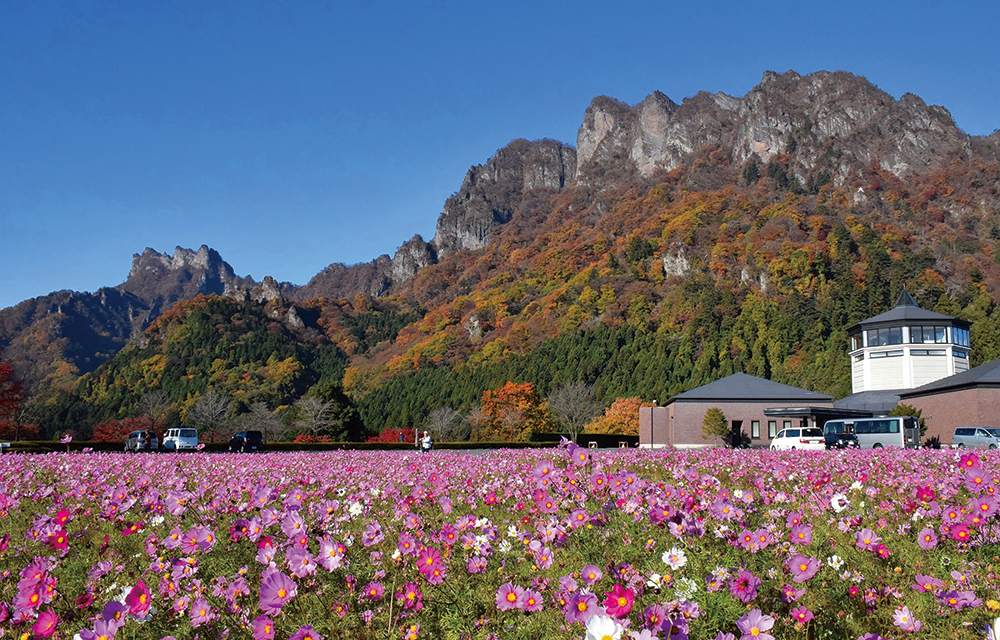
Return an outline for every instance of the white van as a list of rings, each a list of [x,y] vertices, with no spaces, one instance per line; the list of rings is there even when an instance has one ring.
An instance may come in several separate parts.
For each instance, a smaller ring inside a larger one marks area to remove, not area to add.
[[[916,419],[910,416],[900,417],[881,417],[869,419],[855,419],[853,431],[857,438],[861,449],[879,449],[891,447],[904,448],[920,448],[920,431]]]
[[[166,451],[192,451],[197,449],[198,445],[198,433],[196,429],[190,428],[173,428],[166,431],[163,438],[162,448]]]
[[[1000,428],[977,427],[972,426],[970,427],[959,427],[955,429],[953,437],[953,445],[959,449],[970,448],[997,449],[1000,444]]]

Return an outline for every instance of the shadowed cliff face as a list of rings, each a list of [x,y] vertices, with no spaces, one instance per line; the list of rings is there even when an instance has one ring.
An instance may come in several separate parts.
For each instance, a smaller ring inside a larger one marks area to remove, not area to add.
[[[606,97],[596,98],[588,109],[578,135],[579,162],[578,177],[579,183],[603,185],[630,171],[645,176],[680,166],[686,157],[704,147],[721,148],[738,165],[755,156],[764,163],[781,154],[789,155],[789,169],[804,182],[811,172],[825,169],[839,185],[853,172],[874,164],[901,177],[941,167],[957,159],[967,159],[972,153],[973,139],[959,130],[945,108],[927,105],[912,93],[896,100],[864,79],[845,72],[818,72],[804,77],[790,71],[783,74],[766,73],[761,83],[741,98],[702,92],[678,105],[658,91],[633,107]]]
[[[117,289],[131,293],[151,305],[165,309],[178,300],[189,299],[199,294],[210,294],[229,295],[240,289],[253,287],[256,283],[250,278],[236,276],[231,266],[213,249],[203,245],[197,251],[176,247],[173,256],[147,248],[141,255],[135,253],[128,278]]]

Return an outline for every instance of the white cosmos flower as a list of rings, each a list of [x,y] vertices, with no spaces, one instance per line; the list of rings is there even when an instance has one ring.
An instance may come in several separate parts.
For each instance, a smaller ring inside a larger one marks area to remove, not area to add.
[[[657,573],[652,573],[649,577],[647,581],[647,585],[651,588],[658,589],[663,586],[663,577]]]
[[[621,625],[612,617],[604,615],[594,615],[588,621],[586,625],[586,640],[619,640],[625,628]]]
[[[697,591],[697,585],[691,578],[682,578],[677,581],[677,584],[674,589],[674,592],[677,597],[684,600],[691,600],[691,599]]]
[[[830,567],[835,570],[839,570],[844,564],[844,560],[840,556],[836,555],[832,555],[826,560],[826,564]]]
[[[846,509],[850,504],[847,498],[847,496],[842,493],[835,493],[831,498],[831,506],[835,511],[835,512],[839,513]]]
[[[685,552],[683,550],[673,546],[672,548],[664,552],[661,557],[662,561],[674,570],[680,569],[686,565],[687,559]]]

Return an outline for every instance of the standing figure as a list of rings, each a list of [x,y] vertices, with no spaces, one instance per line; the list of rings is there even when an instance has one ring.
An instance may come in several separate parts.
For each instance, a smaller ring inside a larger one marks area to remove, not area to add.
[[[422,452],[426,453],[430,451],[433,445],[432,439],[428,431],[424,431],[421,440],[421,448]]]

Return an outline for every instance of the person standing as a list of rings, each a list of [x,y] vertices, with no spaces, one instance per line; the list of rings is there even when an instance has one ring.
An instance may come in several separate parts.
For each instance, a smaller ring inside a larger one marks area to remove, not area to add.
[[[421,448],[422,452],[426,453],[430,451],[433,445],[432,439],[428,431],[425,430],[421,439]]]

